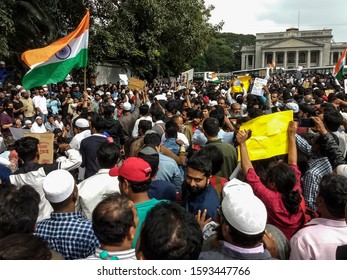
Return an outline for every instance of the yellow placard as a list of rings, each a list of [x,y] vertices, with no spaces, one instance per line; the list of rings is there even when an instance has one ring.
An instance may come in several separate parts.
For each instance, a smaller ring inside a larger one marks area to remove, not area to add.
[[[38,163],[41,164],[53,164],[54,148],[53,144],[54,140],[54,134],[52,133],[25,133],[24,136],[26,137],[28,136],[36,138],[39,140],[39,158]]]
[[[250,84],[251,76],[240,76],[230,81],[230,86],[232,86],[232,88],[231,92],[234,93],[238,93],[243,92],[242,87],[239,85],[234,85],[234,82],[238,80],[243,84],[244,89],[248,92],[248,89]]]
[[[258,117],[243,124],[240,128],[240,130],[244,130],[244,129],[252,131],[252,136],[248,139],[246,143],[250,159],[251,160],[256,160],[269,158],[274,156],[281,155],[288,153],[288,135],[287,133],[289,122],[293,120],[293,112],[290,110],[281,112],[274,113]],[[240,162],[240,150],[239,153],[239,160]]]
[[[139,91],[143,90],[145,86],[145,82],[142,80],[132,77],[129,80],[128,84],[128,88],[131,90],[139,90]]]
[[[328,96],[329,96],[330,93],[332,93],[336,92],[332,89],[328,89],[326,90],[325,91],[325,95]]]
[[[306,80],[305,80],[302,85],[304,89],[305,88],[306,89],[310,87],[310,82]]]

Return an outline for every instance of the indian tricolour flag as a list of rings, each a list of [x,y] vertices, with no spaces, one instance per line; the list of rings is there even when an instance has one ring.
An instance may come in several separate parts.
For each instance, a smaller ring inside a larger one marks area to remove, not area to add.
[[[344,68],[346,56],[347,48],[346,48],[339,59],[335,66],[333,70],[333,76],[338,80],[342,79],[344,72]]]
[[[68,35],[49,45],[43,48],[35,49],[24,52],[21,57],[24,62],[31,68],[25,75],[22,80],[22,85],[27,90],[37,86],[41,86],[45,84],[55,83],[63,81],[72,69],[84,67],[87,65],[88,55],[89,24],[90,18],[89,9],[86,14],[76,29]]]
[[[211,74],[208,74],[208,78],[209,77],[211,82],[220,83],[220,80],[215,72],[211,72]]]

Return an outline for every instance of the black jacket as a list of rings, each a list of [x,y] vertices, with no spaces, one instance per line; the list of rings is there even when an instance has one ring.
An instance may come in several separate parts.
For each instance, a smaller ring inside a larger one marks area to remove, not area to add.
[[[118,120],[114,120],[113,117],[105,117],[106,123],[105,130],[113,139],[115,143],[122,145],[124,145],[125,141],[124,131],[119,121]]]
[[[328,133],[323,136],[321,136],[322,139],[321,144],[321,148],[324,153],[328,158],[330,163],[331,163],[333,169],[335,169],[338,165],[345,164],[346,164],[345,160],[341,151],[333,136],[328,132]]]

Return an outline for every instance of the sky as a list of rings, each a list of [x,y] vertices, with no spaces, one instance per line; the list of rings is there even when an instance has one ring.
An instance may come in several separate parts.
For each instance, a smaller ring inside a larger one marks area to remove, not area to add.
[[[211,14],[210,22],[214,24],[224,21],[223,32],[230,32],[240,34],[251,34],[271,32],[284,32],[287,28],[299,26],[299,30],[305,30],[332,29],[333,40],[336,42],[347,42],[347,17],[346,13],[347,7],[347,2],[344,0],[242,0],[205,0],[206,6],[213,5],[215,8]]]

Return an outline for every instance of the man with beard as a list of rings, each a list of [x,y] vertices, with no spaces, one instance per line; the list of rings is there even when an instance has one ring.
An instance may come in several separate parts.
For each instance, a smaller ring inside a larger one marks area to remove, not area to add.
[[[196,215],[197,215],[199,211],[202,213],[206,210],[206,219],[211,218],[215,220],[217,216],[217,208],[219,207],[220,203],[216,190],[211,186],[210,181],[212,170],[212,165],[211,161],[204,156],[195,155],[190,158],[188,162],[186,171],[185,180],[182,186],[182,206],[186,208],[187,211]]]
[[[35,121],[32,126],[30,130],[30,132],[35,133],[43,133],[47,132],[47,131],[43,123],[42,117],[41,116],[37,116],[35,119]]]

